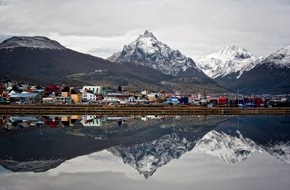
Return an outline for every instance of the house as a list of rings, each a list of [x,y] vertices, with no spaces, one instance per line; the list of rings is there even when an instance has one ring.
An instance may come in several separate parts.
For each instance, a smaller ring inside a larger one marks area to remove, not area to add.
[[[82,98],[81,94],[76,91],[73,87],[64,87],[61,92],[61,97],[71,98],[69,99],[71,99],[71,103],[80,103],[82,99]]]
[[[84,127],[100,127],[101,125],[101,119],[97,118],[97,116],[93,115],[84,115],[83,117],[82,115],[82,119],[81,122]]]
[[[217,100],[218,105],[222,106],[226,106],[228,103],[228,98],[223,96],[220,96]]]
[[[86,92],[86,91],[82,93],[82,101],[85,102],[96,102],[97,100],[97,95],[93,93],[89,92]]]
[[[84,92],[89,92],[95,94],[102,94],[102,87],[100,86],[83,86],[82,90],[82,94]]]
[[[75,90],[76,89],[71,89],[71,93],[70,96],[73,104],[74,103],[80,103],[82,100],[82,95]]]
[[[71,87],[64,87],[61,91],[61,96],[64,97],[70,97],[71,95]]]
[[[148,101],[151,102],[155,102],[159,96],[159,93],[149,93],[151,94],[147,94]]]
[[[54,96],[59,96],[61,95],[61,91],[59,85],[54,84],[50,85],[48,88],[47,86],[43,92],[43,95],[46,97],[52,94],[56,95]]]
[[[32,93],[28,92],[16,93],[15,91],[11,91],[9,94],[9,97],[11,102],[13,101],[17,103],[23,104],[30,103],[36,103],[41,102],[41,95],[38,93]]]
[[[180,104],[180,102],[178,98],[176,97],[171,97],[167,99],[166,103],[171,104],[175,104],[176,105]]]
[[[71,104],[72,102],[71,98],[69,97],[58,96],[54,98],[56,98],[56,103],[65,104]]]
[[[75,122],[79,120],[80,120],[80,116],[76,115],[73,115],[69,116],[63,116],[61,117],[61,121],[64,126],[68,126],[73,127]]]

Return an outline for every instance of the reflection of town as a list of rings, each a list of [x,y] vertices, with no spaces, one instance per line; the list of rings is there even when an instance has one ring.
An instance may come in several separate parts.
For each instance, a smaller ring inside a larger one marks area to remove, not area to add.
[[[46,116],[0,116],[0,129],[8,131],[14,130],[31,127],[31,128],[36,127],[64,128],[65,127],[108,127],[108,124],[118,124],[119,127],[124,123],[128,123],[134,120],[144,121],[155,120],[164,120],[165,117],[173,117],[171,116],[159,116],[155,115],[139,116],[108,116],[86,115],[81,116],[79,115],[62,116],[58,115],[50,115]]]
[[[118,157],[135,169],[146,178],[152,176],[158,169],[174,159],[178,159],[187,152],[194,151],[216,157],[227,163],[234,164],[245,160],[255,153],[263,152],[285,162],[290,163],[290,118],[286,116],[192,116],[136,116],[124,117],[90,116],[40,116],[0,117],[0,133],[1,145],[0,165],[12,171],[27,171],[42,172],[56,167],[66,160],[106,149],[114,155]]]

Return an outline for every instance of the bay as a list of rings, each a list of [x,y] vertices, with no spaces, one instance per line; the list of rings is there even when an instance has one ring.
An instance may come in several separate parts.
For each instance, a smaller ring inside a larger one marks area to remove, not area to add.
[[[0,190],[41,189],[146,189],[288,189],[290,182],[290,116],[220,116],[216,115],[198,116],[131,116],[127,117],[95,116],[68,116],[52,115],[40,116],[0,116]]]

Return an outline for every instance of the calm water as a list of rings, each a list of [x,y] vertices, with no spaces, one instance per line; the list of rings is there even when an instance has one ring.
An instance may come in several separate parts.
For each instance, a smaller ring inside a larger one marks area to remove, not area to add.
[[[180,189],[262,189],[289,189],[290,183],[290,116],[149,116],[113,117],[87,116],[0,116],[0,190],[38,190],[63,189],[67,190],[108,189],[147,189]]]

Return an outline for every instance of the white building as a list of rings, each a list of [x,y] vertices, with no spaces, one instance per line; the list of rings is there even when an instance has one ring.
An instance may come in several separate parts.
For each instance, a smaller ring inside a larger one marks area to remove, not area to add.
[[[81,122],[84,127],[97,127],[101,126],[101,120],[95,116],[93,115],[85,115],[81,117],[83,118],[82,119]]]
[[[102,87],[100,86],[83,86],[82,91],[82,93],[87,92],[93,93],[96,94],[101,94],[102,92]]]
[[[87,102],[96,102],[97,101],[97,97],[96,94],[88,92],[83,92],[82,95],[82,101]]]

